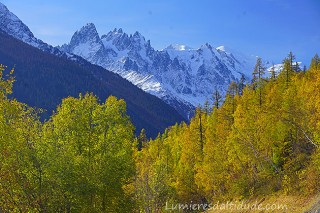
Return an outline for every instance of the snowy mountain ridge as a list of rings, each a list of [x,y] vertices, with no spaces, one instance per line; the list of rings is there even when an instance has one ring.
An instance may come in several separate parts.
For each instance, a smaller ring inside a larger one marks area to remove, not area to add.
[[[222,46],[215,48],[209,44],[205,44],[198,48],[192,48],[186,45],[177,44],[171,45],[162,50],[155,50],[151,45],[150,40],[146,40],[138,31],[133,34],[127,34],[121,29],[116,29],[100,36],[94,24],[90,23],[84,26],[73,34],[70,42],[59,47],[53,47],[36,38],[27,26],[16,16],[7,9],[7,7],[0,3],[0,24],[1,30],[14,37],[26,43],[49,53],[81,63],[86,60],[118,74],[143,90],[160,98],[173,107],[182,115],[188,119],[196,106],[201,105],[207,100],[212,100],[212,95],[215,90],[219,90],[222,96],[224,95],[231,81],[238,81],[242,74],[249,80],[256,58],[253,56],[246,56]]]
[[[79,62],[79,63],[84,60],[83,59],[74,54],[66,53],[59,50],[59,49],[48,44],[39,39],[37,39],[31,31],[16,15],[9,11],[7,7],[0,2],[0,29],[8,34],[21,41],[39,49],[46,52],[56,55],[60,57],[67,58],[71,60],[75,60]]]
[[[283,70],[284,66],[284,64],[283,63],[279,64],[273,64],[271,67],[269,63],[267,64],[268,68],[266,70],[267,72],[265,73],[265,77],[270,77],[272,72],[274,72],[276,76],[277,75]],[[292,65],[293,65],[293,69],[297,71],[298,72],[304,70],[305,68],[302,62],[293,62]]]
[[[186,117],[189,111],[202,104],[207,100],[211,100],[215,89],[219,90],[222,95],[224,94],[231,81],[238,81],[243,74],[249,80],[255,63],[256,57],[252,56],[245,56],[238,53],[233,54],[226,48],[222,46],[215,48],[207,43],[198,48],[192,48],[186,45],[177,44],[171,45],[162,50],[155,50],[151,45],[150,40],[146,40],[138,31],[130,35],[126,33],[121,29],[115,29],[100,37],[94,25],[95,24],[89,23],[74,33],[69,44],[65,44],[58,48],[62,51],[75,54],[80,56],[94,64],[101,66],[120,75],[147,92],[157,96],[169,104],[172,105]],[[183,109],[178,108],[184,106]]]

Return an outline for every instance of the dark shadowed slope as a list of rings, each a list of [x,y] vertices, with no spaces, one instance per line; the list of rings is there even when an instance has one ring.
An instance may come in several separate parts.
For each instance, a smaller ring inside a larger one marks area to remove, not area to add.
[[[70,96],[77,96],[81,93],[92,92],[99,97],[102,102],[111,94],[119,98],[123,98],[127,103],[127,111],[138,131],[145,127],[148,135],[153,137],[164,130],[167,127],[183,120],[183,118],[171,107],[156,97],[146,93],[121,77],[98,66],[85,62],[80,65],[71,61],[42,51],[26,44],[0,31],[0,62],[10,67],[15,66],[15,73],[16,79],[13,96],[31,106],[46,109],[45,117],[47,118],[61,101],[64,98]]]

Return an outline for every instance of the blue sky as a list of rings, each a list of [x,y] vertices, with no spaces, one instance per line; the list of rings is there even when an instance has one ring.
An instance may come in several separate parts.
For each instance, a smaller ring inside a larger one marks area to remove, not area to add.
[[[308,64],[315,53],[320,53],[320,0],[206,0],[97,0],[93,1],[81,0],[57,0],[53,1],[29,0],[0,0],[4,4],[26,24],[27,24],[35,36],[52,45],[58,45],[69,42],[73,33],[87,23],[91,22],[95,24],[100,35],[107,33],[115,28],[121,28],[129,34],[139,31],[146,39],[150,39],[152,45],[157,49],[161,49],[171,44],[185,44],[195,48],[207,42],[216,47],[222,45],[249,54],[257,55],[265,59],[276,63],[281,62],[290,50],[294,52],[298,60]]]

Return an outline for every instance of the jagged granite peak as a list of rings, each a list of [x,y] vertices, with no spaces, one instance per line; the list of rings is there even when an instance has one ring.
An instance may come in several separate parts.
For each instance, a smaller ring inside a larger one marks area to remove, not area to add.
[[[95,29],[93,33],[88,33],[88,40],[94,41],[91,46],[87,41],[86,45],[92,51],[82,48],[82,42],[80,45],[70,42],[68,52],[79,55],[91,62],[117,73],[145,91],[157,96],[174,107],[186,118],[195,107],[204,103],[207,99],[212,101],[212,94],[216,88],[224,95],[231,81],[238,81],[244,73],[248,80],[249,75],[242,72],[247,69],[253,70],[254,62],[251,57],[243,57],[238,53],[235,55],[224,48],[220,47],[215,48],[207,42],[198,48],[192,48],[186,45],[171,45],[162,50],[155,50],[151,45],[150,40],[146,40],[138,31],[133,34],[127,34],[121,28],[111,31],[99,39]]]
[[[25,43],[35,47],[43,51],[75,62],[86,66],[88,62],[99,65],[121,75],[124,78],[132,82],[143,90],[157,96],[162,92],[161,84],[155,79],[153,74],[148,71],[151,60],[146,58],[158,56],[158,58],[166,54],[152,54],[155,52],[151,47],[150,41],[146,42],[139,32],[132,35],[125,34],[122,29],[116,30],[110,35],[111,37],[107,43],[103,35],[100,39],[94,24],[89,23],[75,33],[70,43],[55,48],[36,38],[28,27],[16,16],[7,9],[7,7],[0,3],[0,31],[18,39]],[[185,114],[189,113],[191,106],[176,98],[168,93],[161,95],[161,97],[181,112]],[[123,47],[120,51],[114,44],[122,45]],[[114,40],[118,37],[118,43]],[[165,57],[164,60],[169,59]],[[168,64],[167,62],[162,64]]]
[[[142,36],[140,32],[136,31],[133,35],[134,38],[141,39],[145,40],[146,39]]]
[[[111,31],[106,35],[102,35],[101,38],[106,48],[107,47],[111,47],[109,48],[116,47],[117,51],[122,51],[126,49],[130,44],[131,42],[129,37],[128,34],[124,33],[123,32],[123,31],[120,27],[118,31],[116,28],[112,31]]]
[[[91,45],[89,46],[98,45],[96,44],[103,46],[98,33],[94,24],[90,23],[88,23],[79,30],[76,32],[74,34],[71,39],[69,46],[74,48],[75,47],[79,45],[86,44]]]
[[[77,55],[89,61],[95,61],[95,63],[106,57],[104,46],[101,40],[94,24],[92,23],[88,23],[79,30],[75,32],[70,41],[69,45],[64,45],[60,48],[63,50]]]
[[[95,26],[93,23],[87,23],[86,25],[81,28],[81,29],[76,32],[75,33],[72,38],[70,43],[71,45],[73,41],[74,42],[78,42],[76,41],[79,37],[80,38],[82,42],[90,41],[91,40],[97,42],[101,41],[100,40],[99,35]],[[72,44],[74,45],[76,45],[76,43]]]
[[[205,45],[201,45],[201,48],[206,49],[204,48],[212,49],[212,46],[208,43],[203,44]]]
[[[257,58],[248,56],[221,46],[216,48],[207,43],[197,48],[191,48],[186,45],[171,45],[167,48],[162,50],[155,50],[151,45],[150,40],[146,40],[138,31],[133,34],[127,34],[120,28],[112,31],[100,37],[93,23],[89,23],[76,32],[72,37],[70,43],[57,48],[53,47],[34,37],[29,28],[25,25],[0,2],[0,24],[1,30],[26,43],[45,51],[82,63],[86,60],[92,63],[103,67],[120,75],[145,91],[157,96],[178,110],[185,118],[189,117],[191,111],[197,106],[203,104],[207,99],[212,101],[212,94],[216,88],[224,95],[231,81],[238,81],[244,73],[248,80]]]
[[[120,34],[124,33],[123,32],[122,28],[119,28],[117,32]]]
[[[243,74],[249,78],[250,78],[252,74],[253,68],[256,62],[257,56],[253,55],[249,55],[243,54],[243,53],[226,46],[220,46],[215,49],[223,56],[224,60],[225,58],[226,63],[233,63],[233,61],[236,61],[238,63],[235,65],[241,64],[242,72]]]
[[[122,34],[123,32],[122,28],[116,29],[118,28],[113,28],[115,29],[111,32],[116,33]]]

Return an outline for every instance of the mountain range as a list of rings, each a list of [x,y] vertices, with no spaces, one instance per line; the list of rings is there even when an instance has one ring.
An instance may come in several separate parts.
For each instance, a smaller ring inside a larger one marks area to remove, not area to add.
[[[137,135],[143,127],[145,128],[148,137],[156,137],[159,132],[163,132],[168,127],[184,120],[182,116],[173,108],[155,96],[148,94],[120,76],[101,67],[90,63],[80,57],[73,54],[63,52],[57,48],[51,46],[36,38],[27,26],[4,6],[0,2],[0,62],[10,67],[15,67],[14,73],[16,81],[13,86],[13,97],[33,107],[45,109],[47,111],[42,114],[43,119],[48,119],[52,112],[60,104],[62,99],[69,96],[78,97],[80,93],[93,92],[103,102],[110,94],[123,99],[127,102],[127,112],[136,128]]]
[[[144,36],[137,32],[133,34],[127,34],[121,29],[116,29],[100,36],[94,24],[92,23],[87,24],[74,33],[69,43],[58,47],[54,47],[36,38],[28,27],[15,15],[8,10],[4,5],[0,3],[0,28],[6,33],[23,42],[41,50],[65,60],[71,61],[80,65],[86,65],[87,61],[119,75],[144,91],[161,99],[166,103],[173,107],[186,120],[190,119],[196,106],[201,105],[207,100],[212,102],[212,95],[217,89],[223,97],[231,81],[238,81],[243,76],[249,81],[256,60],[256,56],[248,56],[225,47],[224,46],[214,47],[207,43],[197,48],[192,48],[186,45],[171,45],[161,50],[155,50],[152,46],[150,40],[146,40]]]
[[[185,45],[170,45],[166,48],[162,50],[156,50],[152,47],[151,42],[138,32],[129,35],[121,29],[116,29],[100,36],[94,24],[90,22],[74,33],[69,43],[58,47],[61,51],[79,56],[94,64],[99,65],[109,70],[118,74],[143,90],[160,98],[173,107],[188,120],[190,114],[196,106],[201,105],[207,100],[212,102],[212,95],[216,89],[223,95],[232,81],[237,81],[243,76],[249,80],[256,60],[255,56],[249,56],[230,50],[223,46],[214,47],[207,43],[198,48],[192,48]]]

